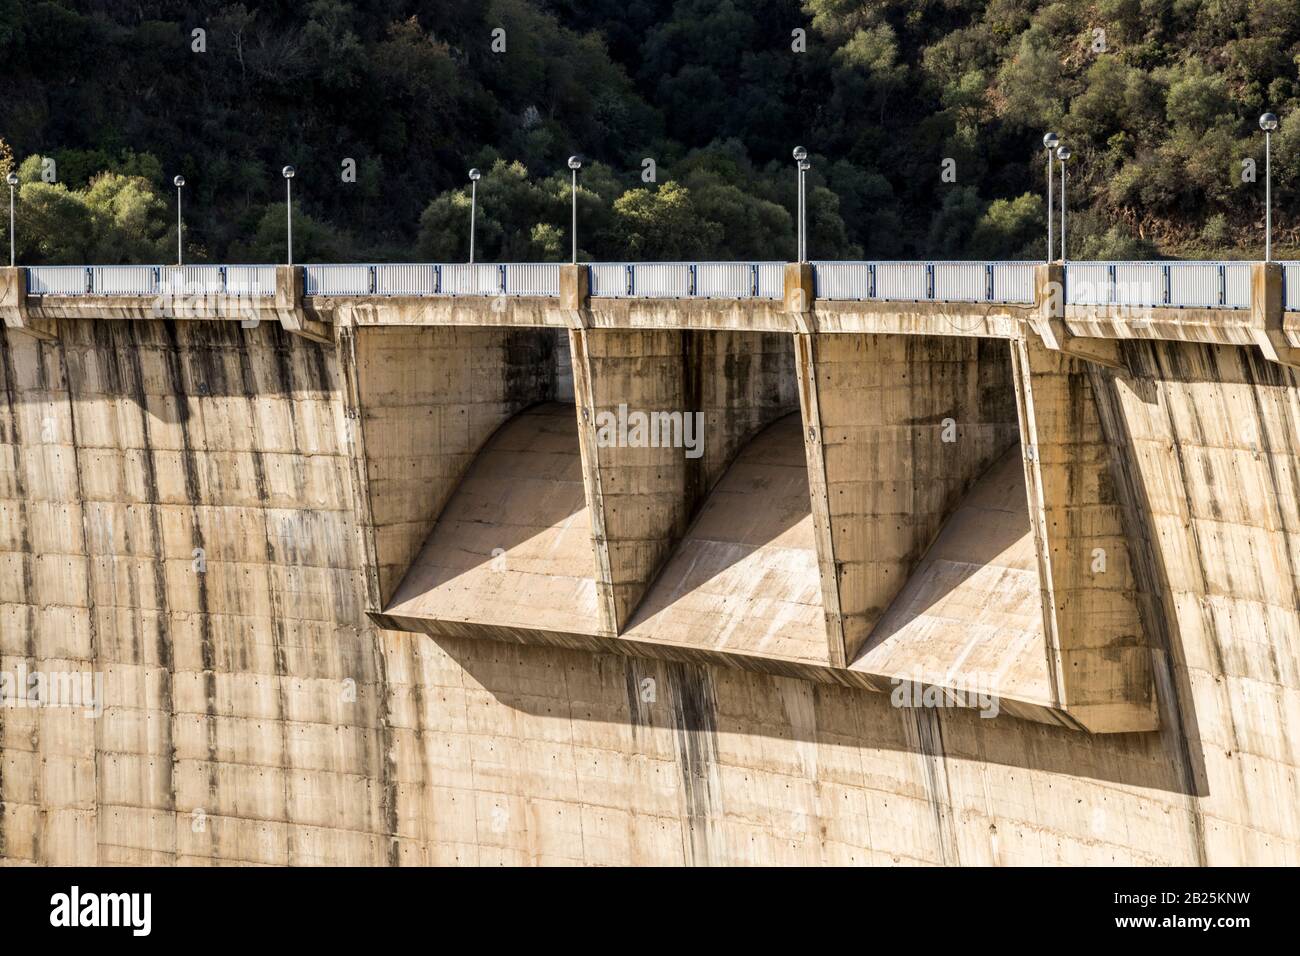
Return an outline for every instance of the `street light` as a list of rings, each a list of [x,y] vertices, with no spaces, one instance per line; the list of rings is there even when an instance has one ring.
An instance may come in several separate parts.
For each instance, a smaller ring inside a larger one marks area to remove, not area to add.
[[[1067,182],[1066,173],[1066,163],[1071,157],[1071,152],[1066,146],[1061,146],[1055,151],[1061,166],[1061,195],[1060,199],[1061,227],[1061,262],[1066,263],[1066,186]]]
[[[481,177],[480,171],[476,168],[471,168],[467,174],[471,182],[472,193],[471,206],[471,220],[469,254],[469,263],[474,264],[476,205],[476,190],[477,182]]]
[[[805,173],[809,167],[807,160],[808,152],[803,146],[795,147],[792,154],[796,163],[797,175],[797,260],[802,263],[806,260],[805,254],[806,238],[805,198],[804,184],[805,180]]]
[[[572,173],[572,220],[571,227],[572,249],[572,262],[576,265],[577,251],[576,212],[576,175],[582,164],[580,157],[572,154],[566,162]]]
[[[1043,136],[1043,143],[1047,156],[1047,254],[1046,259],[1049,263],[1052,258],[1053,234],[1053,168],[1052,164],[1053,152],[1059,145],[1060,141],[1058,136],[1052,131]]]
[[[1266,193],[1265,262],[1271,261],[1271,133],[1278,128],[1279,122],[1277,116],[1269,111],[1260,116],[1259,121],[1260,128],[1265,132],[1266,144]]]
[[[185,180],[182,175],[176,175],[173,181],[177,191],[177,263],[178,267],[183,265],[182,244],[182,189],[185,185]]]
[[[10,193],[10,224],[9,228],[10,250],[10,266],[14,268],[15,262],[15,190],[20,181],[17,174],[11,171],[6,178]]]
[[[293,262],[292,221],[291,181],[296,171],[292,165],[285,165],[282,170],[282,174],[286,182],[287,231],[287,265],[292,266]]]

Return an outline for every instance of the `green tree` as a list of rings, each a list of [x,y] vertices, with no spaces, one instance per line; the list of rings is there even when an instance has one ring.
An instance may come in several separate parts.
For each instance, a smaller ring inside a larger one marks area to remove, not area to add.
[[[707,256],[721,240],[722,228],[720,224],[705,220],[693,206],[689,189],[669,180],[655,188],[638,188],[624,193],[614,204],[618,232],[626,258],[637,260],[669,260]]]

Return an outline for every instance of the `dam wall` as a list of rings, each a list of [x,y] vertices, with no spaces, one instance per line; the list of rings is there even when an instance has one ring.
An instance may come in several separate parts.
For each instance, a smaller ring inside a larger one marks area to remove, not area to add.
[[[723,309],[653,329],[674,306],[526,306],[527,320],[392,322],[374,302],[315,312],[316,335],[277,320],[248,323],[40,313],[33,300],[25,317],[47,335],[11,325],[0,340],[0,673],[101,674],[100,714],[73,707],[0,706],[0,856],[5,864],[1295,864],[1300,861],[1300,664],[1300,375],[1261,344],[1099,334],[1096,316],[1040,331],[1050,316],[1012,313],[953,328],[891,314],[880,327],[840,308],[781,327],[790,312],[764,305],[751,329]],[[697,460],[676,449],[607,446],[597,437],[593,413],[619,405],[701,412],[712,440]],[[1000,676],[995,717],[968,706],[897,706],[922,682],[956,695],[964,668]]]

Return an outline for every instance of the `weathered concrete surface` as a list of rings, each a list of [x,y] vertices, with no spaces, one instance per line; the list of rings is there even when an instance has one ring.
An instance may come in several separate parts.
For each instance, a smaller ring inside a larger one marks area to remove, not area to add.
[[[376,610],[382,608],[425,541],[434,522],[480,447],[501,424],[531,404],[556,398],[557,383],[558,353],[565,351],[564,341],[550,330],[442,327],[433,329],[344,327],[340,331],[338,351],[348,438],[357,490],[364,547],[371,558],[370,604]]]
[[[410,624],[412,619],[473,622],[498,627],[547,630],[594,635],[600,631],[589,513],[584,488],[574,407],[555,403],[536,406],[510,420],[488,441],[443,510],[434,529],[384,613],[389,618]]]
[[[1006,697],[1052,705],[1057,700],[1048,666],[1035,542],[1027,506],[1024,471],[1018,448],[1011,449],[982,476],[944,526],[852,665],[855,669],[974,693],[995,688]]]
[[[747,444],[707,500],[625,631],[628,638],[670,645],[684,645],[826,664],[827,650],[800,419],[797,414],[780,419]]]
[[[767,423],[793,410],[795,399],[792,355],[786,337],[764,334],[665,330],[643,331],[594,329],[571,331],[580,438],[592,514],[598,585],[602,598],[605,633],[613,635],[624,627],[683,533],[700,502],[744,442]],[[641,442],[625,441],[609,425],[630,413],[677,415],[680,429],[654,428]],[[702,442],[696,455],[684,446],[688,424]]]
[[[818,536],[834,663],[853,660],[962,495],[1016,439],[1017,431],[1005,342],[957,337],[818,334],[801,337],[799,370],[804,399],[815,522],[823,529]]]
[[[1154,730],[1157,720],[1150,667],[1151,650],[1139,613],[1139,598],[1132,574],[1123,510],[1113,479],[1112,462],[1089,379],[1088,365],[1064,352],[1047,349],[1033,335],[1012,344],[1030,521],[1035,534],[1048,658],[1056,698],[1078,721],[1093,732]]]
[[[0,365],[0,666],[102,671],[109,709],[96,721],[66,709],[0,708],[0,848],[5,862],[580,863],[1300,863],[1296,743],[1300,598],[1290,557],[1299,551],[1295,375],[1238,347],[1125,342],[1123,370],[1087,369],[1101,437],[1109,451],[1148,640],[1160,719],[1156,732],[1095,735],[1008,716],[985,720],[968,711],[895,709],[888,694],[710,664],[616,656],[610,637],[574,650],[456,637],[382,631],[368,620],[375,549],[368,439],[374,424],[358,401],[360,331],[342,327],[334,353],[272,325],[60,320],[58,343],[7,330]],[[400,535],[418,553],[441,506],[436,464],[402,491],[427,495]],[[381,439],[375,467],[438,444],[436,429]],[[411,424],[429,407],[375,375],[369,390]],[[438,350],[409,342],[410,363],[391,359],[419,391],[420,368],[439,369]],[[497,399],[499,419],[454,454],[462,473],[494,430],[518,412]]]

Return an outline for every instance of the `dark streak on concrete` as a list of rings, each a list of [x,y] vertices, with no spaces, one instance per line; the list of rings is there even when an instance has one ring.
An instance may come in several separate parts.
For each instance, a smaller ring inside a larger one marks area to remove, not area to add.
[[[904,708],[910,718],[910,729],[915,735],[916,751],[922,766],[927,800],[931,810],[935,826],[935,845],[940,865],[960,865],[960,856],[952,816],[952,799],[946,768],[940,711],[933,707]]]
[[[1205,822],[1198,797],[1208,794],[1208,779],[1202,758],[1191,742],[1201,740],[1195,715],[1194,696],[1182,643],[1178,636],[1177,617],[1151,504],[1129,427],[1116,388],[1120,378],[1137,394],[1151,394],[1158,382],[1156,348],[1152,343],[1123,342],[1120,349],[1127,368],[1120,372],[1089,363],[1090,379],[1102,433],[1110,452],[1111,472],[1124,519],[1124,525],[1138,597],[1138,609],[1145,631],[1158,653],[1153,655],[1153,666],[1162,670],[1172,693],[1163,701],[1160,734],[1163,748],[1174,756],[1183,792],[1191,796],[1186,802],[1198,864],[1206,865]],[[1172,348],[1193,348],[1170,343]]]
[[[722,848],[713,845],[710,838],[718,835],[715,827],[722,814],[718,773],[716,710],[717,706],[710,672],[707,668],[681,663],[665,663],[665,670],[675,730],[677,757],[684,790],[688,832],[685,848],[690,864],[709,865],[715,852],[722,859]]]
[[[198,472],[198,458],[190,431],[190,397],[186,388],[178,321],[164,319],[163,326],[168,346],[164,353],[170,393],[175,394],[178,422],[182,440],[181,461],[185,476],[186,495],[191,508],[191,544],[194,549],[204,549],[204,540],[198,510],[202,503],[202,487]],[[216,698],[216,662],[206,573],[195,573],[205,698],[209,794],[215,795],[218,788]]]
[[[160,695],[162,708],[169,717],[161,731],[160,751],[167,762],[168,779],[166,789],[170,810],[177,810],[176,791],[177,771],[175,737],[176,710],[174,693],[175,663],[170,634],[167,625],[171,614],[164,562],[164,540],[153,438],[144,375],[140,357],[145,348],[133,323],[125,323],[121,337],[132,340],[125,344],[129,363],[122,393],[134,396],[145,452],[141,457],[144,482],[144,506],[147,510],[153,547],[153,584],[159,607],[158,637],[156,650],[160,673]],[[173,845],[173,858],[180,849]]]

